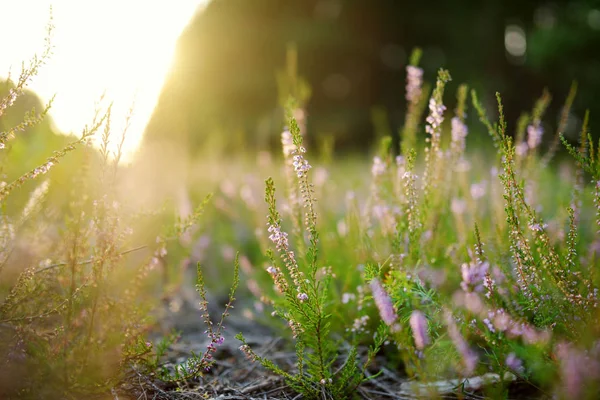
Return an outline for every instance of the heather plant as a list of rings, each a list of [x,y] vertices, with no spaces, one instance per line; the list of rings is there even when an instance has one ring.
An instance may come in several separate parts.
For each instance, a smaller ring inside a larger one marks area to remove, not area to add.
[[[290,128],[282,133],[282,139],[285,163],[292,167],[297,180],[296,185],[289,190],[289,196],[299,195],[299,199],[290,200],[290,216],[301,216],[302,226],[293,225],[294,233],[291,239],[282,225],[283,221],[277,207],[274,182],[270,177],[266,182],[265,201],[268,206],[267,231],[276,251],[268,250],[267,255],[270,264],[266,269],[275,286],[274,296],[263,297],[262,301],[273,307],[273,316],[283,319],[291,330],[296,349],[296,371],[290,372],[284,370],[265,357],[261,357],[249,346],[241,332],[237,337],[242,343],[240,348],[250,360],[257,362],[273,372],[284,377],[288,385],[308,398],[345,398],[350,396],[363,379],[357,361],[357,345],[352,345],[343,364],[333,369],[338,357],[337,341],[331,337],[331,311],[328,291],[333,277],[332,268],[325,267],[319,268],[319,237],[315,209],[314,189],[309,180],[309,172],[312,168],[305,155],[307,150],[303,145],[300,129],[293,115],[294,104],[290,103],[287,109],[287,120]],[[381,345],[382,340],[377,340],[369,354],[368,364]],[[298,251],[291,250],[294,238]]]
[[[3,371],[0,381],[0,397],[63,398],[105,393],[121,384],[132,370],[150,372],[156,369],[158,356],[165,351],[167,341],[155,347],[146,337],[154,323],[152,314],[158,298],[156,286],[161,284],[158,273],[170,263],[167,247],[183,236],[196,224],[210,197],[187,217],[178,219],[167,229],[141,230],[160,213],[136,211],[120,194],[122,150],[132,112],[127,118],[124,129],[116,139],[111,124],[111,105],[103,106],[102,99],[91,123],[85,127],[80,136],[62,149],[54,152],[44,163],[21,175],[5,174],[0,186],[0,281],[0,361]],[[0,102],[0,116],[13,105],[52,53],[51,36],[53,27],[50,23],[44,52],[24,65],[18,80]],[[33,110],[25,115],[22,122],[0,134],[0,158],[3,165],[20,161],[11,156],[11,141],[18,140],[18,134],[41,122],[50,109],[50,103],[39,115]],[[83,154],[82,164],[67,177],[66,205],[47,202],[48,190],[65,190],[53,176],[54,167],[76,149]],[[221,339],[222,320],[214,331],[206,314],[206,297],[202,296],[206,320],[213,343],[199,364],[204,368],[210,367],[212,354]],[[6,213],[6,202],[10,195],[34,187],[19,213]],[[233,299],[233,289],[230,302],[226,307],[225,317]],[[204,293],[200,275],[200,294]],[[91,146],[96,139],[98,150]],[[191,369],[185,373],[199,373]]]
[[[253,312],[259,320],[262,311],[286,322],[296,346],[296,369],[286,370],[253,351],[240,335],[244,354],[285,378],[290,387],[308,397],[352,398],[354,388],[377,374],[372,362],[379,353],[411,377],[398,394],[435,396],[479,389],[491,397],[505,397],[515,380],[526,382],[533,391],[564,397],[594,398],[598,392],[598,290],[598,149],[589,133],[587,113],[583,123],[578,148],[561,139],[576,162],[561,165],[574,178],[557,182],[551,165],[576,94],[576,84],[570,88],[556,132],[547,149],[543,146],[545,113],[552,98],[547,90],[519,120],[512,136],[504,116],[501,98],[497,94],[498,120],[493,123],[475,91],[462,84],[456,90],[456,108],[450,117],[444,103],[444,95],[452,86],[449,72],[441,69],[428,103],[416,52],[407,70],[407,115],[399,153],[394,152],[392,137],[383,137],[368,172],[359,173],[360,188],[344,193],[343,176],[349,173],[331,170],[323,184],[314,186],[307,178],[323,167],[308,162],[301,132],[294,118],[294,102],[287,106],[287,127],[282,133],[284,182],[288,183],[285,197],[276,197],[274,178],[267,180],[266,199],[268,210],[267,230],[257,229],[258,240],[267,255],[266,273],[248,268],[252,291],[260,301]],[[468,150],[469,136],[477,133],[477,127],[467,127],[470,105],[491,138],[496,156],[478,161],[479,154]],[[425,124],[425,148],[417,145],[423,104],[429,104]],[[267,235],[275,249],[268,249],[260,236]],[[316,203],[316,186],[321,195]],[[249,212],[263,212],[256,206]]]

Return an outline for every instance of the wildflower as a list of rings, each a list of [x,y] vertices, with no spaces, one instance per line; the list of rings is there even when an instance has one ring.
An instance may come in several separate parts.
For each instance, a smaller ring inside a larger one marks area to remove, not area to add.
[[[529,225],[529,228],[533,231],[537,232],[541,232],[549,226],[546,224],[533,223]]]
[[[363,332],[367,325],[369,318],[368,314],[363,316],[355,319],[353,323],[351,331],[354,332]]]
[[[379,310],[380,315],[382,319],[388,326],[392,326],[396,322],[397,316],[393,306],[392,301],[378,279],[375,278],[371,280],[370,285],[375,303]]]
[[[543,133],[543,129],[541,125],[540,126],[539,121],[537,123],[531,124],[527,127],[527,131],[528,135],[527,142],[529,148],[533,149],[537,147],[541,142]]]
[[[472,184],[470,188],[470,192],[471,196],[474,200],[477,200],[485,196],[487,183],[486,181],[482,181],[482,182]]]
[[[307,299],[308,301],[308,295],[305,293],[300,293],[297,295],[297,299],[301,301],[302,302],[306,301]]]
[[[32,193],[26,205],[23,210],[22,214],[24,218],[30,215],[36,205],[37,205],[41,202],[48,191],[49,185],[49,180],[45,180],[42,184],[37,187]]]
[[[287,284],[285,277],[279,268],[273,266],[269,266],[266,270],[270,274],[274,281],[275,285],[277,289],[280,293],[284,293],[288,287]]]
[[[466,210],[466,206],[467,206],[465,201],[461,199],[453,198],[451,204],[451,210],[453,214],[458,215],[462,215]]]
[[[412,103],[416,103],[420,99],[422,90],[422,83],[423,71],[422,69],[412,65],[408,65],[406,68],[407,73],[406,96],[407,100]]]
[[[490,332],[495,333],[495,329],[492,323],[489,318],[485,318],[484,320],[483,318],[483,322],[486,326]]]
[[[163,258],[167,255],[167,251],[165,247],[161,247],[158,251],[158,255]]]
[[[288,321],[288,325],[292,331],[293,337],[293,338],[297,338],[304,330],[300,324],[301,323],[296,322],[291,319]]]
[[[477,354],[470,348],[460,332],[456,324],[452,315],[448,310],[445,314],[446,323],[448,328],[448,333],[452,341],[459,352],[461,354],[464,367],[464,374],[468,376],[472,375],[475,370],[478,360]]]
[[[296,148],[296,147],[293,142],[293,138],[291,132],[287,129],[285,129],[282,133],[281,135],[281,139],[284,156],[287,158],[288,157],[293,153]]]
[[[417,349],[421,350],[430,343],[430,341],[427,330],[427,321],[423,313],[419,311],[413,311],[410,318],[410,324]]]
[[[436,131],[441,125],[443,121],[443,114],[446,108],[443,104],[438,104],[435,98],[433,96],[430,100],[429,105],[430,113],[426,120],[428,124],[425,131],[433,136]]]
[[[298,178],[301,178],[305,176],[307,172],[311,169],[311,167],[307,160],[300,154],[297,154],[293,156],[293,166]]]
[[[257,359],[258,361],[258,356],[252,351],[249,345],[245,344],[239,347],[239,350],[243,352],[245,354],[246,358],[253,362],[255,362]]]
[[[348,228],[346,223],[345,220],[342,219],[338,221],[337,226],[337,231],[339,235],[339,236],[344,237],[348,234]]]
[[[382,159],[380,157],[376,156],[375,156],[373,160],[373,164],[371,170],[373,177],[375,177],[380,176],[384,174],[386,170],[386,166]]]
[[[507,367],[515,372],[519,373],[523,373],[524,370],[522,360],[517,357],[514,353],[510,353],[506,358],[505,362]]]
[[[477,263],[472,262],[468,264],[464,263],[461,267],[462,278],[461,287],[464,291],[468,291],[472,290],[478,292],[483,291],[483,283],[487,272],[489,268],[489,262]]]
[[[46,174],[51,168],[54,164],[53,162],[49,161],[44,164],[38,167],[33,170],[31,178],[33,179],[34,178],[41,174]]]
[[[355,294],[351,293],[343,293],[342,298],[342,304],[347,304],[349,301],[354,300],[355,300],[356,296]]]
[[[277,269],[273,266],[268,266],[270,267],[266,267],[268,268],[266,269],[269,274],[274,275],[277,273]]]
[[[288,245],[287,233],[281,231],[281,228],[277,225],[269,225],[268,232],[272,234],[268,237],[276,246],[277,250],[287,249]]]
[[[461,119],[457,117],[453,117],[451,121],[451,128],[452,142],[456,144],[463,151],[465,147],[465,139],[468,133],[468,129],[465,123]]]
[[[565,398],[584,398],[582,391],[588,386],[600,378],[600,364],[597,359],[589,356],[586,351],[575,348],[572,344],[562,343],[557,346],[556,353],[560,361],[562,382]]]
[[[522,142],[515,146],[515,152],[518,156],[522,157],[522,156],[526,155],[529,148],[528,144],[526,142]]]

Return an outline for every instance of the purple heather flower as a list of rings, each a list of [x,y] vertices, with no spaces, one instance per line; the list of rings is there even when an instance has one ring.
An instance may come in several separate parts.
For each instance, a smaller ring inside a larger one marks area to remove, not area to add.
[[[412,312],[410,319],[410,324],[417,349],[421,350],[430,343],[430,341],[427,330],[427,320],[423,313],[417,310]]]
[[[472,184],[470,188],[470,192],[471,196],[474,200],[477,200],[485,196],[487,188],[487,182],[485,181],[480,181],[482,182]]]
[[[478,263],[472,262],[468,264],[464,263],[461,267],[462,278],[461,287],[463,290],[468,291],[473,290],[478,292],[482,291],[484,279],[489,268],[489,262]]]
[[[524,371],[522,360],[517,357],[514,353],[510,353],[506,358],[505,362],[507,367],[515,372],[520,373]]]
[[[464,338],[461,334],[455,322],[453,315],[449,311],[445,311],[445,318],[448,329],[449,336],[462,357],[464,366],[464,375],[469,376],[473,374],[477,365],[478,359],[477,355],[468,345]]]
[[[305,293],[299,293],[297,296],[297,297],[300,302],[304,302],[304,301],[308,300],[308,295]]]
[[[429,104],[430,113],[426,120],[428,124],[426,127],[426,132],[433,135],[437,129],[442,124],[443,120],[443,114],[446,108],[443,104],[438,104],[435,98],[431,97]]]
[[[375,278],[371,280],[370,285],[374,300],[379,310],[380,315],[382,319],[388,326],[392,326],[397,320],[397,315],[392,303],[392,301],[378,279]]]
[[[585,392],[585,388],[597,381],[600,377],[600,363],[594,351],[590,352],[576,348],[570,343],[560,343],[556,349],[556,353],[560,361],[561,369],[561,377],[565,398],[582,398]]]
[[[541,142],[542,140],[543,130],[542,126],[538,123],[534,124],[527,127],[527,131],[528,135],[527,141],[529,148],[533,149],[537,147]]]
[[[465,145],[465,139],[468,133],[468,129],[465,123],[461,119],[457,117],[453,117],[451,121],[451,128],[452,142],[458,144],[461,149],[464,149]]]
[[[421,90],[422,84],[423,70],[415,66],[409,65],[406,67],[407,75],[406,94],[406,98],[409,102],[413,103],[418,101],[421,95],[422,89]]]
[[[383,161],[379,156],[375,156],[373,160],[373,163],[371,171],[373,176],[376,177],[384,174],[386,170],[386,165]]]
[[[297,154],[293,156],[293,166],[298,178],[301,178],[306,175],[306,174],[311,168],[311,166],[305,158],[300,154]]]
[[[277,225],[270,225],[268,228],[268,232],[270,233],[269,238],[276,246],[277,250],[281,250],[288,247],[288,241],[287,236],[288,236],[286,232],[282,232],[280,227]]]
[[[521,157],[526,155],[529,148],[528,144],[526,142],[522,142],[517,145],[516,144],[515,150],[516,154]]]

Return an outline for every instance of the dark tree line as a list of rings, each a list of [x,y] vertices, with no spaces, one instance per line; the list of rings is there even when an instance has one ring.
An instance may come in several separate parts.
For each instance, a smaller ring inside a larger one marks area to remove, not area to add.
[[[551,129],[573,79],[580,82],[575,108],[581,115],[586,107],[592,110],[592,123],[600,117],[600,101],[595,94],[600,92],[600,31],[594,24],[594,8],[600,10],[600,1],[578,1],[551,3],[546,1],[496,0],[414,1],[378,0],[213,0],[204,10],[196,15],[179,40],[176,59],[146,134],[146,141],[164,139],[182,141],[193,151],[209,143],[212,135],[221,135],[228,146],[263,147],[272,142],[281,125],[275,74],[284,65],[286,45],[293,42],[298,48],[300,74],[311,84],[313,91],[308,107],[310,135],[334,134],[337,148],[359,149],[372,141],[371,111],[373,106],[382,106],[388,113],[393,131],[401,126],[404,113],[404,68],[412,48],[419,45],[424,51],[422,62],[427,80],[434,81],[437,68],[450,68],[455,83],[446,96],[451,107],[457,83],[465,82],[486,94],[491,102],[495,91],[503,92],[508,117],[514,121],[522,110],[529,110],[545,86],[554,96],[547,123]],[[527,39],[527,50],[524,58],[509,57],[505,48],[505,28],[512,24],[522,27]]]

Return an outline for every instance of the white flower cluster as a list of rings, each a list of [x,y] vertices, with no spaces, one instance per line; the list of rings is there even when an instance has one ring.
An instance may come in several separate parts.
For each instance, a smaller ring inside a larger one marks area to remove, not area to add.
[[[421,96],[422,88],[421,90],[422,85],[423,69],[410,65],[406,67],[407,74],[406,99],[410,102],[417,102]]]
[[[543,130],[542,126],[538,123],[527,126],[527,131],[528,135],[527,142],[529,148],[533,149],[540,145],[542,140]]]
[[[49,161],[44,164],[34,169],[31,177],[32,179],[36,177],[41,174],[46,174],[51,168],[54,164],[53,162]]]
[[[268,232],[270,233],[269,238],[275,245],[278,251],[279,250],[287,249],[288,245],[288,236],[286,232],[282,232],[280,227],[277,225],[269,225]]]
[[[309,171],[311,167],[307,160],[301,155],[295,155],[293,159],[293,162],[294,168],[298,178],[302,178]]]
[[[438,104],[435,98],[433,96],[429,102],[429,107],[430,113],[426,120],[428,124],[426,127],[426,132],[433,135],[443,122],[443,114],[446,108],[443,104]]]
[[[468,133],[468,129],[465,123],[461,119],[457,117],[453,117],[451,121],[452,126],[451,127],[452,142],[456,143],[461,149],[465,149],[465,139]]]
[[[386,170],[386,165],[384,161],[378,156],[374,156],[373,163],[371,171],[374,178],[375,177],[380,176],[384,174]]]

